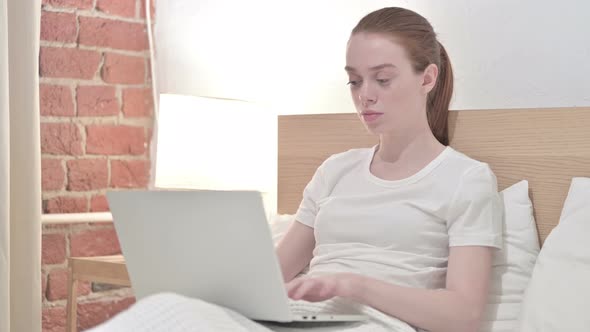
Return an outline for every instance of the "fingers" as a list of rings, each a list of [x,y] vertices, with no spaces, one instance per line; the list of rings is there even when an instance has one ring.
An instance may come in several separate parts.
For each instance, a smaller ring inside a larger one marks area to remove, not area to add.
[[[291,284],[288,293],[289,297],[293,299],[298,300],[302,297],[298,296],[301,292],[302,287],[308,283],[310,281],[306,278],[302,278],[302,279],[297,281]]]
[[[306,295],[312,295],[317,292],[317,288],[319,284],[315,279],[309,279],[301,283],[299,287],[295,290],[294,290],[292,298],[296,300],[305,299]]]
[[[295,280],[293,280],[287,284],[287,292],[289,297],[292,298],[293,295],[297,290],[303,282],[303,280],[297,279]]]
[[[321,285],[318,279],[312,278],[301,277],[293,280],[287,284],[287,289],[288,295],[291,299],[298,300],[305,299],[314,293],[316,288]]]
[[[305,284],[307,283],[309,279],[307,278],[298,278],[293,280],[287,284],[287,293],[290,298],[295,299],[294,296],[299,293],[299,289]]]
[[[336,288],[334,282],[334,280],[326,277],[322,278],[322,277],[316,278],[302,277],[293,280],[286,285],[288,296],[294,300],[303,300],[313,302],[326,300],[336,296]]]
[[[291,280],[286,286],[288,295],[290,297],[292,297],[294,293],[295,292],[296,292],[299,287],[303,284],[306,278],[302,277]]]

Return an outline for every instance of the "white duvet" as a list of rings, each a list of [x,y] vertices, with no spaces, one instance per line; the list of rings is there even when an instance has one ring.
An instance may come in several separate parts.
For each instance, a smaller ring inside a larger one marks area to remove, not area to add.
[[[213,331],[242,331],[265,332],[275,331],[279,332],[314,331],[383,332],[387,331],[398,332],[415,332],[416,330],[409,325],[369,307],[363,306],[364,313],[370,317],[369,321],[350,323],[305,323],[283,324],[268,323],[264,324],[255,322],[231,310],[196,299],[189,298],[171,293],[161,293],[144,298],[137,302],[127,310],[119,314],[112,319],[88,331],[95,332],[121,332],[133,331],[166,332]]]

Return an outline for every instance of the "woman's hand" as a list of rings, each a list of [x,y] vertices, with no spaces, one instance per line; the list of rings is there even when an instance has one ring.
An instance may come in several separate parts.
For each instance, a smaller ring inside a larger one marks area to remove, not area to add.
[[[311,302],[317,302],[327,300],[337,296],[340,297],[348,297],[358,278],[357,275],[346,273],[340,273],[338,274],[334,274],[315,277],[302,277],[296,278],[286,284],[288,295],[291,299],[298,300],[303,300]]]

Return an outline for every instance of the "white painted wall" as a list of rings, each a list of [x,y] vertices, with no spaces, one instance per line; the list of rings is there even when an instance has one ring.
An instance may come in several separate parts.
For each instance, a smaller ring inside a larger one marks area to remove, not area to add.
[[[156,35],[159,92],[240,99],[265,103],[279,114],[355,112],[346,84],[345,65],[345,47],[351,30],[362,16],[373,10],[387,6],[402,6],[419,12],[431,22],[450,55],[455,70],[455,94],[451,109],[483,109],[590,106],[590,2],[582,0],[426,0],[406,1],[384,0],[222,0],[157,0]],[[185,131],[188,140],[199,140],[197,131]],[[276,206],[268,205],[269,212],[276,211]],[[268,174],[275,182],[277,176]],[[178,145],[186,153],[184,145]]]
[[[415,10],[430,20],[453,61],[456,80],[452,109],[475,109],[590,106],[590,2],[582,0],[489,0],[403,1],[381,0],[300,0],[291,2],[271,0],[157,0],[156,41],[160,91],[165,92],[234,98],[269,103],[281,113],[322,113],[354,111],[348,92],[344,70],[345,45],[351,29],[364,14],[381,7],[397,5]]]
[[[590,2],[582,0],[551,1],[547,0],[488,0],[482,1],[453,0],[449,1],[417,1],[420,12],[428,18],[438,32],[454,63],[456,75],[456,93],[452,108],[457,109],[517,108],[590,106]]]

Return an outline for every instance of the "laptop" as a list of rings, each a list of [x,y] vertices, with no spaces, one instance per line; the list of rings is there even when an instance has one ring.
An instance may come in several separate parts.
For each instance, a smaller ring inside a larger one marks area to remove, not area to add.
[[[334,307],[318,309],[321,305],[300,301],[289,301],[266,217],[261,194],[254,191],[204,191],[112,191],[107,193],[107,197],[133,289],[137,299],[161,292],[172,292],[189,297],[196,298],[231,309],[253,320],[276,322],[333,321],[358,321],[368,319],[353,307]]]

